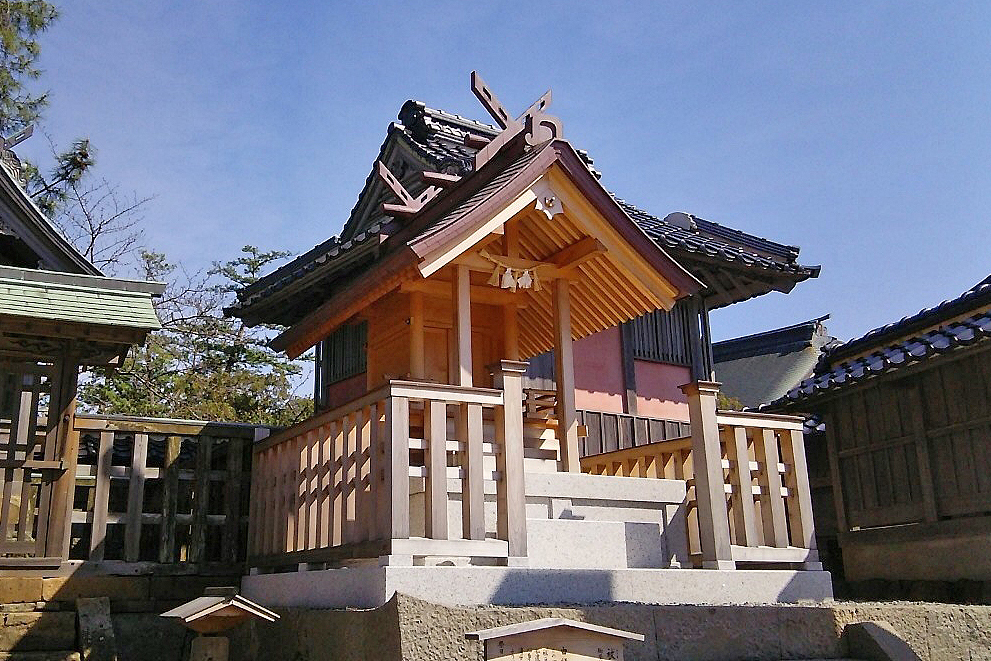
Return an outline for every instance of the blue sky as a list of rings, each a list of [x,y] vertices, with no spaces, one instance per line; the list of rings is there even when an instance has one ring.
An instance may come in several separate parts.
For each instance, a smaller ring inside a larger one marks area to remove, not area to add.
[[[59,144],[87,135],[98,149],[99,173],[128,191],[157,196],[146,208],[147,244],[194,268],[231,257],[246,243],[301,252],[341,230],[388,126],[406,99],[487,120],[468,88],[468,72],[477,68],[509,108],[521,111],[547,88],[554,89],[553,113],[562,119],[566,138],[591,153],[608,189],[659,216],[680,210],[802,248],[801,262],[823,265],[821,278],[800,285],[789,295],[773,294],[714,313],[712,323],[716,339],[749,333],[832,313],[829,329],[845,339],[962,292],[989,273],[991,189],[991,3],[795,2],[650,3],[586,2],[475,3],[257,2],[74,0],[61,2],[62,18],[42,40],[43,85],[52,92],[45,128]],[[35,137],[21,147],[28,157],[45,152],[44,138]]]

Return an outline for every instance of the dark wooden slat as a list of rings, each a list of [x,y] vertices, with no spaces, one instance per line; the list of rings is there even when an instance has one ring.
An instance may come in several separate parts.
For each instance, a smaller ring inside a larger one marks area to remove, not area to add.
[[[224,510],[225,518],[221,547],[221,560],[227,562],[235,562],[239,558],[242,475],[244,452],[244,447],[241,439],[229,439],[227,447],[227,477],[224,490],[225,494]]]
[[[193,501],[193,513],[190,548],[188,560],[194,562],[200,562],[205,559],[206,539],[206,517],[209,507],[209,494],[213,439],[208,436],[202,436],[198,438],[196,460],[196,476]]]
[[[97,476],[93,508],[93,522],[91,527],[89,560],[98,562],[104,560],[110,487],[111,478],[109,469],[112,462],[114,432],[102,432],[100,436],[98,453]]]
[[[177,436],[168,436],[163,471],[163,503],[162,519],[160,531],[159,562],[164,563],[170,563],[176,560],[175,552],[176,536],[176,519],[178,492],[178,462],[181,446],[181,438]]]
[[[129,562],[135,562],[139,560],[145,480],[148,443],[148,435],[143,433],[135,433],[133,437],[132,460],[129,474],[128,495],[125,530],[125,560]]]

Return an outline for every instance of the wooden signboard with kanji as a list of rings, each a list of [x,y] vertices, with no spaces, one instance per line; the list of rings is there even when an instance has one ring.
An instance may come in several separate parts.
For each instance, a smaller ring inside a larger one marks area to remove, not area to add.
[[[484,644],[486,661],[578,661],[602,659],[622,660],[625,640],[644,641],[644,635],[560,618],[548,618],[465,634],[467,638],[478,640]]]

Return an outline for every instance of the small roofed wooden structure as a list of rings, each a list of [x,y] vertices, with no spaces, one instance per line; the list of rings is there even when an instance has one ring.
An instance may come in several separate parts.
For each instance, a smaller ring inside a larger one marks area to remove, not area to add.
[[[18,173],[12,167],[9,153],[0,166],[0,484],[3,492],[0,508],[0,567],[56,568],[67,558],[78,449],[78,433],[73,426],[79,368],[120,364],[132,345],[143,343],[148,333],[160,327],[151,299],[164,291],[163,284],[105,277],[61,236],[18,184]]]
[[[228,630],[252,618],[256,618],[272,623],[280,618],[278,614],[238,594],[236,587],[217,587],[215,588],[206,588],[204,596],[196,598],[161,614],[161,617],[178,619],[186,627],[201,634],[212,634]]]
[[[624,658],[624,641],[643,641],[645,635],[563,618],[544,618],[542,619],[467,633],[465,637],[470,640],[477,640],[485,644],[485,661],[513,661],[538,658],[559,661],[594,659],[612,659],[620,661]]]

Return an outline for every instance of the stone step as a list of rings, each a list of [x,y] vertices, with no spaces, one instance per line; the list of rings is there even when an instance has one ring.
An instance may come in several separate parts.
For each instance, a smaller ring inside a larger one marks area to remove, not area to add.
[[[6,652],[0,653],[0,661],[81,661],[81,656],[79,652],[75,651],[35,651],[31,652]]]

